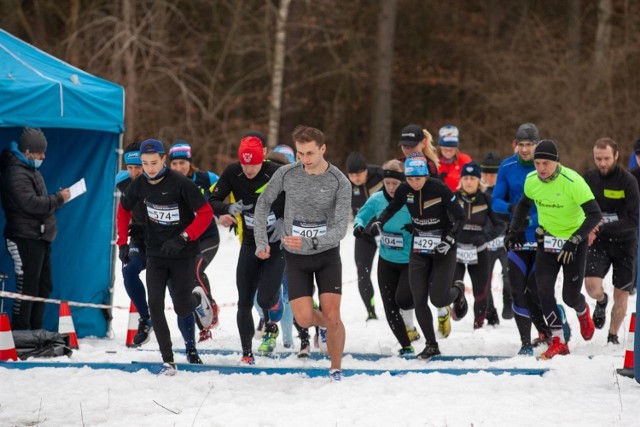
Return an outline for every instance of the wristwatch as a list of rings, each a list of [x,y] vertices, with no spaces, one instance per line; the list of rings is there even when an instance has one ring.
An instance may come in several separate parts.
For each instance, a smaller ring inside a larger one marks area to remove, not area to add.
[[[318,244],[318,239],[316,237],[312,237],[311,242],[312,240],[312,248],[313,250],[317,250]]]
[[[186,242],[190,241],[189,240],[189,236],[187,232],[186,231],[182,231],[184,232],[180,233],[180,237],[182,237],[185,241]]]

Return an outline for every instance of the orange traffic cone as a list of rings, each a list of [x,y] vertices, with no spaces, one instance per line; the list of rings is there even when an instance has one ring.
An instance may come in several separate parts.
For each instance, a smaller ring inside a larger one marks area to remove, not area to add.
[[[139,321],[139,315],[135,306],[132,301],[130,304],[128,327],[126,338],[126,347],[138,347],[135,345],[133,340],[137,332]]]
[[[634,378],[634,341],[636,318],[636,312],[631,315],[630,329],[629,334],[626,341],[626,349],[623,367],[622,369],[617,369],[617,373],[627,377]]]
[[[8,314],[4,313],[0,313],[0,361],[17,360],[17,355],[10,325]]]
[[[79,349],[78,341],[68,303],[65,301],[63,301],[60,306],[59,315],[59,326],[58,333],[69,336],[69,347],[73,349]]]

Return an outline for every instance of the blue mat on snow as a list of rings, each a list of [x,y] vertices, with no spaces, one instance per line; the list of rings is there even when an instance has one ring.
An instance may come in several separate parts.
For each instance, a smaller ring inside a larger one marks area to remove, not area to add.
[[[193,372],[206,372],[215,371],[223,375],[240,374],[256,374],[278,375],[293,374],[306,376],[311,378],[328,376],[328,370],[323,368],[273,367],[245,366],[178,364],[178,371]],[[126,363],[94,363],[72,362],[0,362],[0,368],[15,369],[56,368],[73,368],[108,369],[119,370],[127,372],[136,372],[142,370],[146,370],[154,373],[160,371],[161,363],[138,362]],[[404,375],[409,373],[426,374],[438,373],[449,375],[464,375],[484,372],[496,375],[508,374],[513,375],[533,375],[542,376],[549,369],[509,369],[497,368],[475,369],[416,369],[394,370],[356,369],[345,369],[344,376],[365,375],[377,375],[388,374],[392,376]]]

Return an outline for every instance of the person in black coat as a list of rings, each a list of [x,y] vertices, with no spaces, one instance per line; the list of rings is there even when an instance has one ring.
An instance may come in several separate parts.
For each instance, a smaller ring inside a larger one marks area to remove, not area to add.
[[[9,149],[3,150],[0,156],[1,192],[2,205],[6,216],[6,224],[4,234],[6,247],[14,262],[16,274],[16,292],[25,295],[47,298],[52,290],[50,247],[56,236],[56,226],[55,211],[71,198],[69,189],[64,189],[54,194],[48,194],[43,177],[38,169],[46,157],[47,139],[41,130],[27,127],[23,131],[18,143],[12,141]],[[44,303],[15,299],[13,305],[12,326],[13,330],[33,330],[42,328],[44,309]]]

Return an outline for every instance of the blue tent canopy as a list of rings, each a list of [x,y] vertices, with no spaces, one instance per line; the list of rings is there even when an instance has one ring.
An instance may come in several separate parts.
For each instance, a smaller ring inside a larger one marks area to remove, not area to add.
[[[124,129],[124,91],[122,87],[82,71],[20,40],[0,28],[0,149],[8,148],[11,141],[17,141],[24,126],[41,127],[48,140],[46,159],[40,168],[50,193],[72,184],[81,178],[86,178],[87,193],[69,202],[57,211],[58,234],[52,248],[53,290],[51,298],[109,305],[113,279],[114,183],[119,161],[120,136]],[[77,336],[106,336],[109,325],[108,312],[93,308],[71,308]],[[5,289],[11,291],[16,288],[13,264],[3,243],[0,247],[0,272],[10,273]],[[45,329],[56,330],[58,323],[58,307],[48,303],[45,315]],[[4,211],[0,211],[0,229],[4,230],[5,220]],[[5,311],[10,312],[9,301],[5,300]]]

